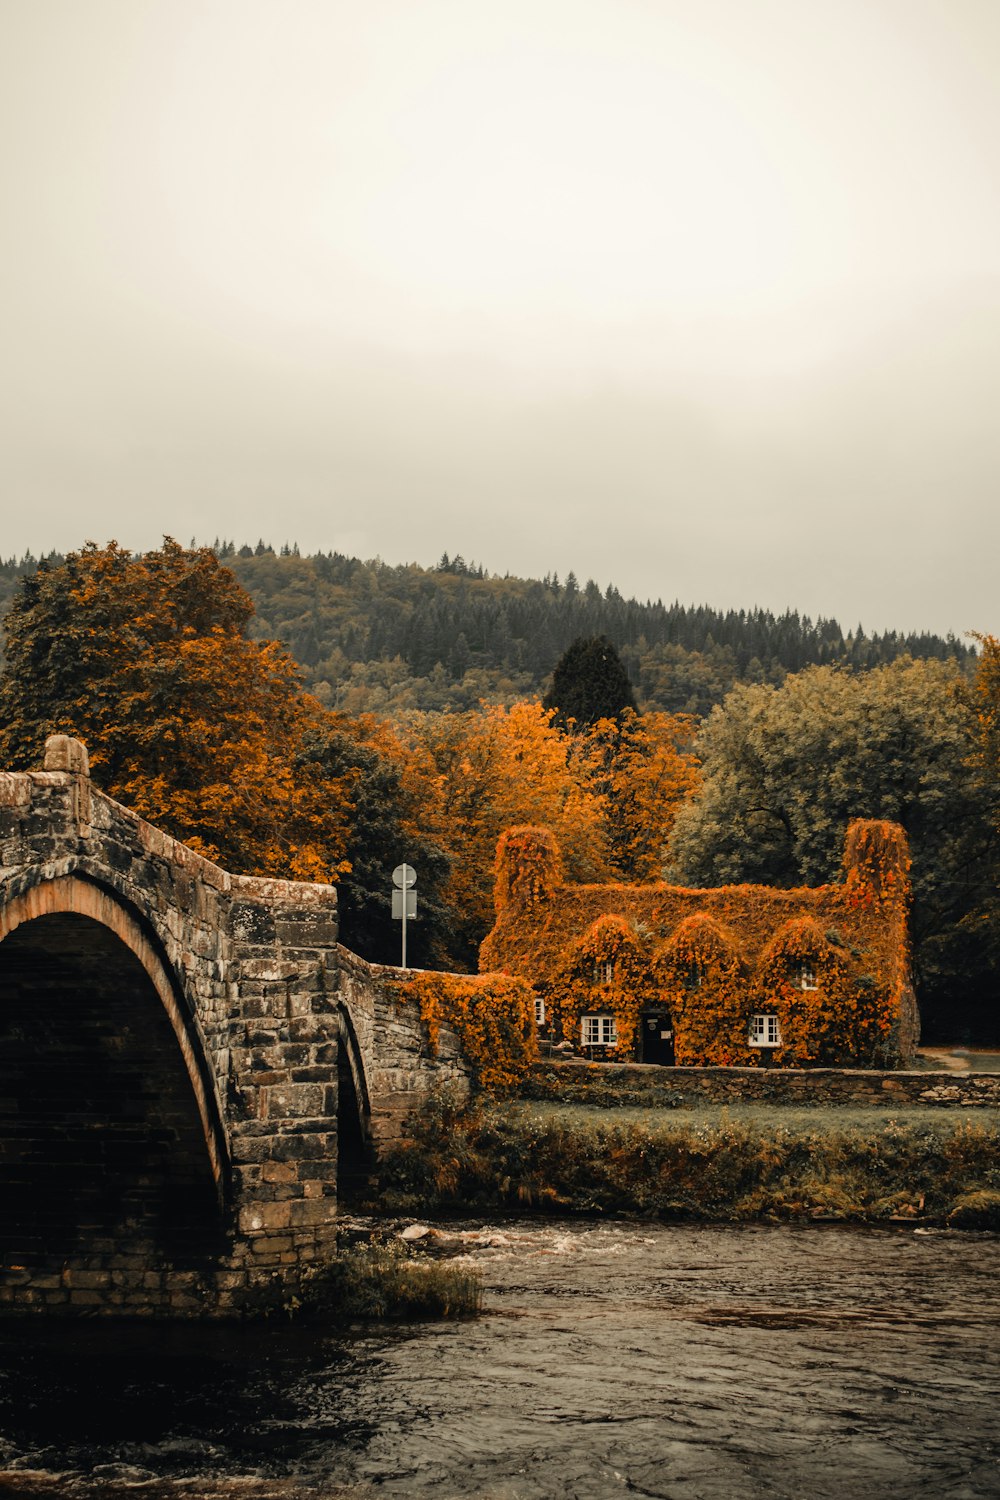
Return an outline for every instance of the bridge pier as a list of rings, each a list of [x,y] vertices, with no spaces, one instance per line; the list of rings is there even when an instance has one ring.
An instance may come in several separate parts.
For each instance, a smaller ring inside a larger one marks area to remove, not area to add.
[[[91,788],[84,746],[60,736],[49,741],[43,771],[0,774],[0,1313],[226,1316],[290,1296],[335,1246],[338,1178],[345,1144],[355,1151],[392,1139],[415,1092],[444,1079],[466,1083],[469,1074],[454,1038],[445,1033],[434,1056],[419,1018],[398,1001],[397,971],[379,969],[338,948],[335,888],[230,875]]]

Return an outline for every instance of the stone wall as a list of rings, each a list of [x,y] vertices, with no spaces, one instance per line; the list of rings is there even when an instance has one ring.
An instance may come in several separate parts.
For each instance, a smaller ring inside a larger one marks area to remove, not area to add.
[[[524,1097],[605,1106],[683,1107],[708,1103],[721,1105],[754,1102],[780,1106],[865,1105],[917,1107],[943,1106],[1000,1107],[1000,1074],[961,1074],[953,1072],[915,1072],[824,1069],[691,1068],[591,1063],[572,1059],[537,1063],[522,1092]]]
[[[455,1033],[442,1026],[435,1049],[431,1048],[426,1027],[421,1020],[414,1000],[405,1000],[399,991],[410,971],[369,963],[341,946],[338,955],[341,1000],[352,1016],[367,1063],[371,1108],[370,1125],[373,1142],[377,1148],[399,1140],[405,1119],[431,1090],[446,1086],[465,1096],[470,1088],[470,1070]]]

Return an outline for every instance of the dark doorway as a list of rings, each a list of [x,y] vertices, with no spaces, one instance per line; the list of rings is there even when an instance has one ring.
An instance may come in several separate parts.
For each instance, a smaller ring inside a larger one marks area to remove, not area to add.
[[[640,1018],[640,1062],[672,1067],[675,1061],[674,1052],[674,1033],[672,1020],[668,1012],[645,1012]]]

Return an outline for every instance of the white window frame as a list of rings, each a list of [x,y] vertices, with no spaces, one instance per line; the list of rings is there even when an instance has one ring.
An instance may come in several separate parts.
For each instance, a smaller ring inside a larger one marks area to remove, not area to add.
[[[542,996],[537,995],[534,997],[535,1017],[536,1026],[540,1027],[544,1026],[546,1021],[545,1002]]]
[[[756,1013],[751,1016],[748,1034],[748,1043],[751,1047],[762,1048],[777,1047],[781,1045],[781,1037],[778,1016],[774,1013]]]
[[[581,1045],[585,1047],[617,1047],[618,1038],[616,1019],[613,1015],[592,1013],[581,1015]]]
[[[817,981],[815,969],[813,965],[806,960],[800,965],[799,972],[799,986],[802,991],[810,991],[817,990],[819,986]]]
[[[613,981],[614,975],[614,964],[612,960],[606,961],[595,961],[593,972],[593,982],[595,985],[606,984],[610,985]]]

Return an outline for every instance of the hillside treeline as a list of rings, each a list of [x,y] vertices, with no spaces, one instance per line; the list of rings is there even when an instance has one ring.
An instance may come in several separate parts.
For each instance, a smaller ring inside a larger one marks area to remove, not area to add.
[[[461,711],[483,700],[508,703],[540,695],[557,659],[577,637],[605,636],[619,649],[642,706],[668,713],[706,714],[738,682],[777,682],[808,665],[841,664],[860,670],[905,656],[967,659],[972,653],[962,642],[930,635],[844,633],[837,621],[815,621],[790,610],[779,616],[760,609],[720,611],[704,606],[640,602],[590,580],[581,586],[572,573],[537,580],[491,575],[481,567],[444,554],[436,568],[362,561],[332,552],[309,557],[223,542],[216,549],[254,599],[259,633],[282,640],[302,667],[308,686],[325,702],[349,712]]]
[[[556,661],[577,637],[605,636],[618,648],[643,709],[704,716],[738,683],[780,684],[787,675],[812,665],[837,665],[864,671],[906,656],[971,662],[973,650],[958,639],[930,634],[844,632],[835,620],[815,620],[791,610],[779,615],[760,609],[719,611],[707,607],[626,599],[616,588],[552,575],[540,580],[495,575],[446,553],[435,568],[361,560],[333,552],[301,557],[296,549],[216,541],[213,551],[232,570],[253,599],[256,615],[248,627],[254,639],[280,639],[298,663],[306,686],[326,706],[351,714],[368,713],[394,718],[410,712],[465,711],[484,700],[506,704],[541,696]],[[35,570],[35,558],[0,563],[0,613],[6,613],[20,574]]]

